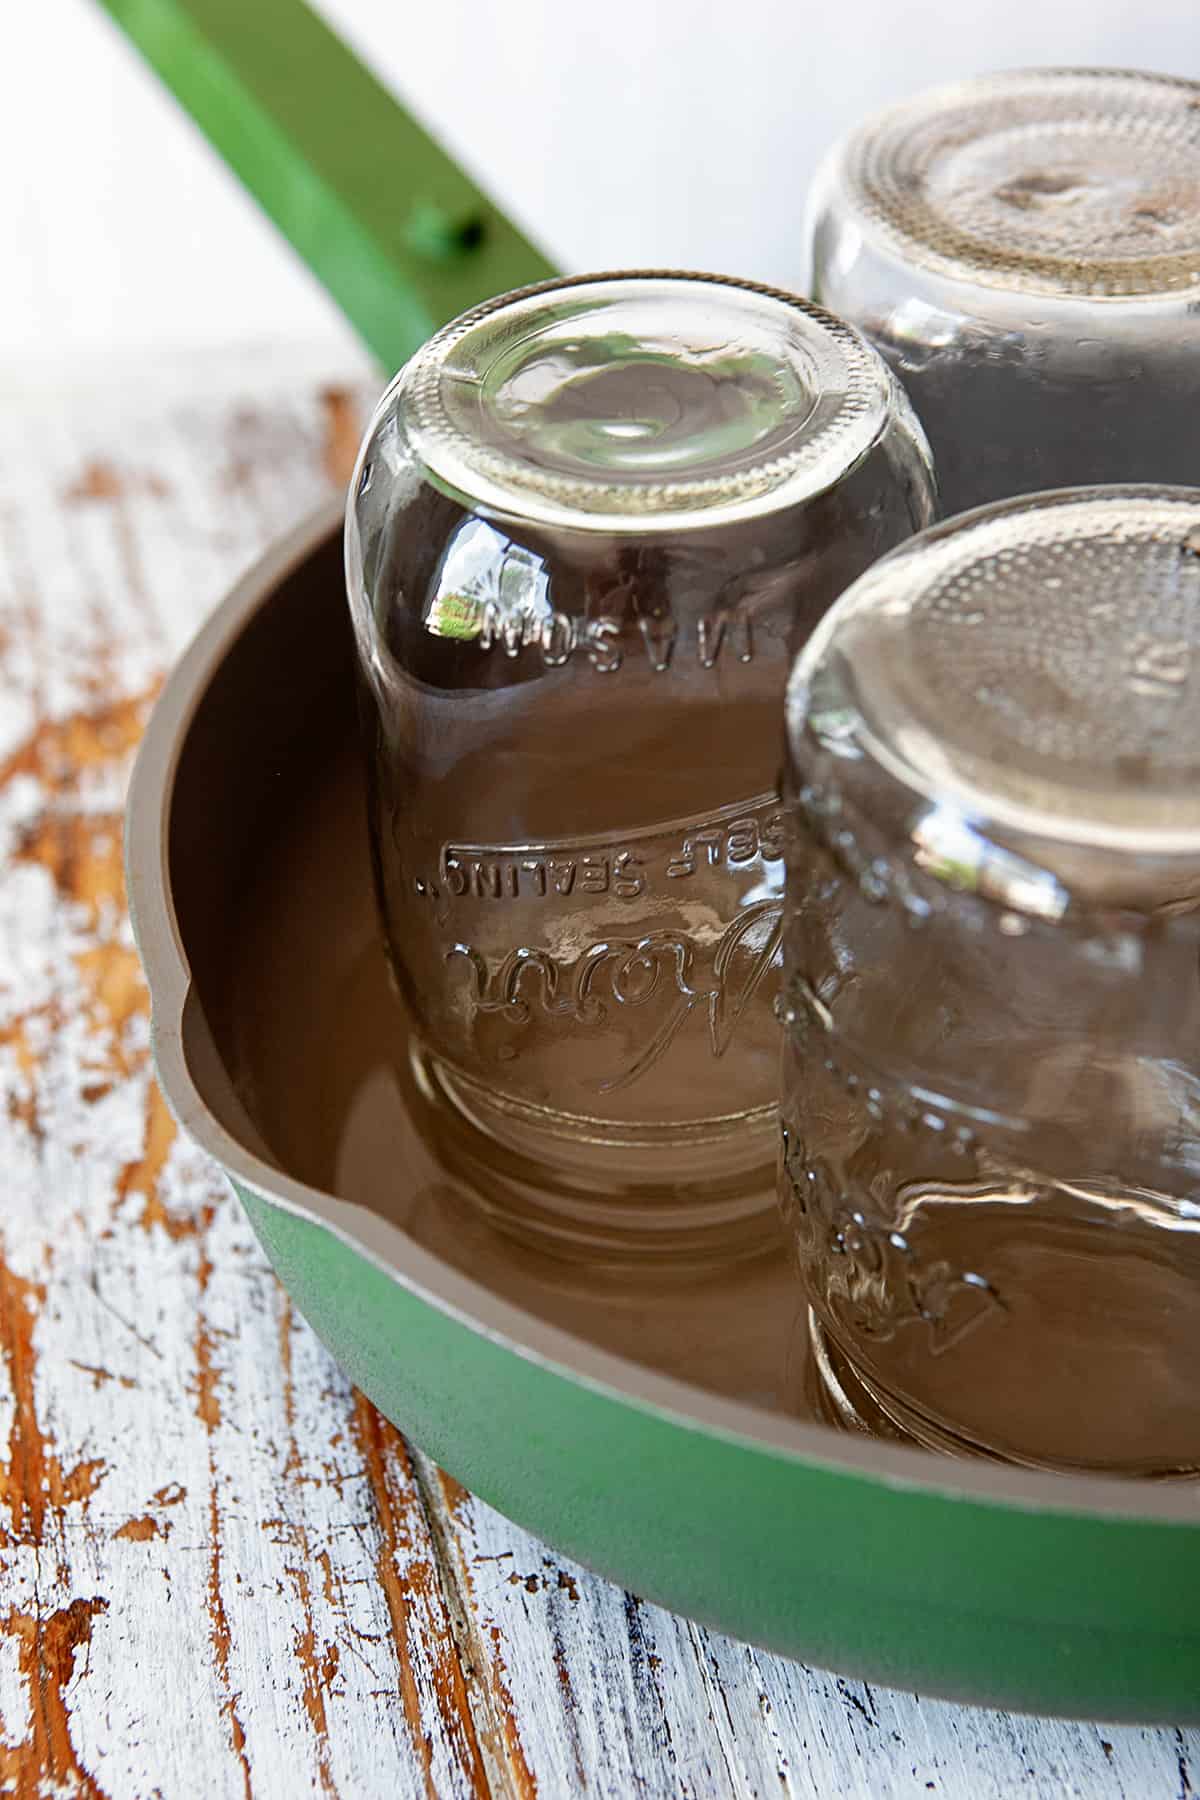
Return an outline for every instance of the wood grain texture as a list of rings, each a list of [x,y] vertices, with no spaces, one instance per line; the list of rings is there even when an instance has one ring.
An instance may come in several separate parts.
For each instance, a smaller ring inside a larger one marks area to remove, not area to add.
[[[448,1796],[962,1796],[1181,1797],[1192,1794],[1200,1734],[1073,1725],[973,1712],[812,1672],[705,1632],[594,1579],[507,1523],[425,1462],[349,1386],[282,1295],[221,1176],[175,1132],[149,1071],[147,1003],[123,904],[119,821],[132,752],[164,670],[237,572],[345,476],[361,394],[303,388],[259,358],[145,372],[0,417],[0,1686],[0,1792],[23,1796]]]

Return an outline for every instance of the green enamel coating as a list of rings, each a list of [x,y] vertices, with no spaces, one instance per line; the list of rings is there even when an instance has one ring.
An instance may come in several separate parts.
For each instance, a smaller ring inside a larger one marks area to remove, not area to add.
[[[441,324],[488,296],[552,275],[552,266],[301,0],[101,0],[330,293],[385,368],[392,371]]]
[[[234,1182],[256,1231],[290,1294],[349,1375],[388,1416],[471,1490],[554,1545],[649,1599],[798,1658],[895,1685],[1030,1710],[1179,1723],[1200,1720],[1200,1530],[1110,1515],[1036,1511],[872,1479],[689,1424],[520,1353],[419,1297],[327,1229]]]

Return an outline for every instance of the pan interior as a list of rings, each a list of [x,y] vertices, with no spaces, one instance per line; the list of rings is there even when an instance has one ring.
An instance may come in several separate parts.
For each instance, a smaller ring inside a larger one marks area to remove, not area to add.
[[[297,566],[256,613],[214,672],[183,744],[171,807],[169,866],[176,913],[207,1042],[192,1064],[208,1105],[233,1134],[280,1170],[309,1186],[367,1207],[494,1293],[583,1339],[715,1393],[810,1418],[811,1374],[800,1299],[782,1240],[748,1263],[697,1280],[653,1264],[621,1272],[552,1260],[491,1231],[439,1141],[435,1121],[410,1072],[408,1020],[390,987],[375,922],[354,709],[353,657],[336,543],[329,543]]]
[[[252,576],[213,623],[227,628],[219,650],[199,642],[165,698],[172,703],[130,827],[138,855],[146,858],[167,781],[167,896],[191,978],[183,1030],[185,1070],[172,1083],[174,1097],[203,1139],[205,1112],[255,1162],[310,1190],[313,1216],[328,1215],[324,1194],[365,1208],[399,1231],[396,1272],[408,1282],[403,1244],[425,1253],[428,1291],[439,1292],[437,1267],[477,1284],[480,1329],[502,1331],[537,1355],[549,1326],[555,1362],[640,1400],[668,1405],[704,1429],[736,1431],[773,1448],[908,1486],[927,1476],[932,1489],[1029,1506],[1194,1522],[1194,1488],[1031,1473],[991,1463],[952,1461],[813,1424],[816,1388],[799,1294],[782,1237],[758,1259],[701,1281],[670,1280],[650,1265],[621,1276],[540,1258],[488,1229],[431,1130],[410,1072],[408,1023],[388,984],[374,919],[355,719],[353,652],[343,595],[340,538],[309,535],[285,571]],[[150,949],[154,988],[167,995],[174,951]],[[262,1168],[244,1178],[270,1193]],[[597,1364],[592,1347],[625,1360]],[[504,1326],[488,1323],[493,1298]]]

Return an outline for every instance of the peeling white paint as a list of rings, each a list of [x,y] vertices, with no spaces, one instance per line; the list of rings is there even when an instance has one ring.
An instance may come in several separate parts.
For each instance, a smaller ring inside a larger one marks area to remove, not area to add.
[[[315,391],[295,394],[269,363],[157,388],[137,383],[0,420],[0,769],[37,736],[37,753],[0,787],[0,1249],[0,1792],[147,1797],[495,1795],[722,1796],[1065,1796],[1141,1800],[1185,1794],[1200,1735],[1024,1721],[893,1695],[789,1665],[643,1605],[560,1559],[416,1460],[351,1389],[279,1291],[236,1204],[207,1160],[167,1129],[150,1080],[145,1003],[115,882],[135,708],[223,590],[265,544],[328,493],[326,408]],[[54,879],[55,830],[81,862]]]

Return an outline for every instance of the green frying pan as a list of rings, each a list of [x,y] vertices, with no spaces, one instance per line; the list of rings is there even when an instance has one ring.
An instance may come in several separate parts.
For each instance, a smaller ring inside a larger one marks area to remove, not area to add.
[[[705,1289],[635,1279],[598,1292],[502,1250],[466,1210],[395,1071],[404,1023],[393,1013],[375,948],[353,738],[352,652],[341,594],[339,523],[330,511],[281,544],[225,602],[172,675],[152,720],[134,777],[127,820],[128,875],[138,941],[150,982],[159,1077],[179,1121],[228,1172],[283,1283],[345,1369],[387,1415],[471,1489],[566,1553],[660,1603],[804,1660],[900,1686],[1007,1707],[1132,1720],[1200,1721],[1200,1504],[1195,1487],[1049,1475],[938,1459],[806,1422],[788,1373],[796,1295],[782,1254]]]
[[[358,789],[349,759],[353,686],[336,520],[330,513],[286,541],[228,598],[171,678],[147,734],[131,793],[127,832],[130,896],[153,999],[156,1055],[163,1087],[180,1122],[228,1172],[284,1284],[350,1375],[400,1427],[473,1490],[565,1552],[661,1603],[787,1653],[890,1683],[997,1705],[1134,1720],[1200,1721],[1200,1506],[1195,1489],[1043,1475],[932,1460],[913,1450],[838,1435],[804,1419],[793,1287],[781,1252],[705,1288],[636,1279],[603,1287],[504,1250],[467,1206],[401,1075],[404,1023],[388,1006],[373,936]],[[298,0],[103,0],[333,294],[388,370],[443,321],[485,296],[551,273],[545,260]]]

